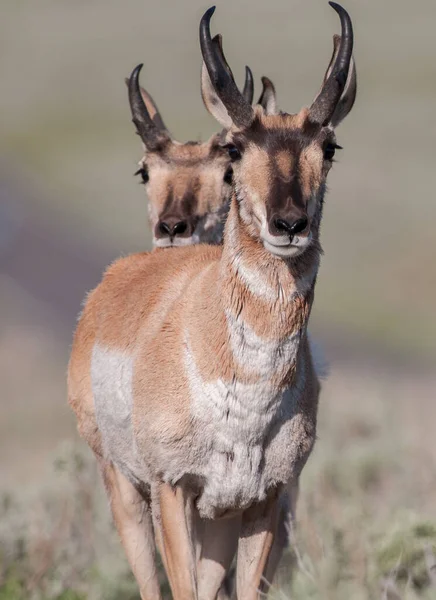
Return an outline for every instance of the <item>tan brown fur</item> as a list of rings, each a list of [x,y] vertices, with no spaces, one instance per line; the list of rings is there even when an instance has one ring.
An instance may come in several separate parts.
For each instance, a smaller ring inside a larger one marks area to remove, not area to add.
[[[94,346],[96,337],[96,331],[93,313],[93,303],[92,299],[93,293],[90,293],[87,299],[86,305],[80,317],[73,342],[67,380],[69,402],[74,411],[81,416],[78,420],[78,429],[80,434],[87,442],[97,456],[103,456],[101,437],[96,421],[90,371],[89,367],[91,360],[92,350]]]
[[[163,121],[156,104],[148,92],[143,87],[138,87],[146,117],[153,123],[152,128],[142,132],[141,136],[144,154],[139,164],[140,168],[135,175],[140,175],[145,186],[149,202],[149,221],[153,237],[153,247],[179,246],[200,243],[221,243],[225,216],[228,209],[231,189],[231,173],[229,169],[230,161],[220,144],[220,134],[213,135],[207,142],[194,142],[180,143],[174,140]],[[129,89],[129,79],[124,79]]]
[[[276,158],[276,164],[279,172],[281,176],[285,181],[289,181],[290,175],[292,168],[293,160],[293,156],[289,153],[283,150],[278,152]]]
[[[249,365],[240,364],[229,349],[222,303],[233,312],[238,312],[264,339],[285,336],[307,318],[311,300],[301,314],[300,300],[289,309],[284,301],[271,306],[244,289],[219,247],[199,246],[135,255],[118,261],[108,269],[102,283],[90,296],[77,330],[70,367],[70,383],[71,403],[77,414],[81,433],[95,451],[101,452],[101,444],[96,444],[95,425],[89,428],[89,423],[95,423],[88,384],[83,391],[77,391],[77,380],[90,380],[81,374],[90,372],[90,340],[97,339],[100,344],[137,355],[137,365],[133,385],[133,395],[136,400],[133,423],[138,450],[151,464],[150,447],[159,448],[171,447],[181,439],[193,440],[198,434],[193,423],[187,394],[180,391],[186,386],[183,372],[179,367],[183,362],[183,332],[187,327],[192,335],[192,350],[198,358],[197,367],[205,381],[214,381],[217,377],[230,382],[233,376],[242,382],[255,383],[259,378],[250,372]],[[316,396],[317,391],[311,391],[308,399],[299,402],[299,417],[295,418],[293,438],[299,449],[294,456],[297,477],[313,444],[315,434],[313,401],[309,399]],[[256,259],[270,260],[251,238],[242,236],[247,264]],[[265,549],[258,567],[252,575],[255,590],[259,584],[273,538],[273,528],[265,541]],[[288,385],[294,379],[296,364],[285,372],[270,382],[274,385]],[[282,274],[283,285],[292,285],[292,279],[285,269]],[[213,328],[215,335],[204,338],[196,333]],[[170,380],[162,387],[162,375],[165,371],[172,374]],[[172,579],[173,591],[179,587],[173,571]],[[129,555],[134,552],[121,534]],[[279,314],[282,325],[278,331],[275,322]],[[121,507],[113,515],[124,514]],[[238,577],[244,582],[243,569]],[[144,414],[148,424],[144,431]],[[76,401],[82,392],[82,403]],[[239,301],[244,305],[239,313]]]
[[[287,182],[297,174],[302,196],[295,198],[297,205],[305,202],[308,221],[307,229],[313,234],[312,245],[320,251],[318,235],[321,210],[314,191],[317,190],[322,199],[325,189],[325,180],[332,163],[325,160],[323,155],[328,145],[336,147],[333,130],[348,114],[353,106],[356,94],[356,73],[354,60],[351,56],[350,67],[346,84],[341,97],[331,117],[328,128],[315,131],[311,122],[311,110],[305,108],[297,115],[288,115],[281,113],[278,118],[273,118],[278,112],[274,86],[267,78],[263,78],[264,88],[258,106],[253,112],[254,129],[258,132],[254,140],[252,136],[245,137],[243,128],[234,126],[230,127],[226,140],[228,144],[236,143],[236,147],[243,150],[243,160],[239,161],[235,174],[236,192],[239,201],[241,218],[246,226],[246,233],[256,239],[266,220],[271,227],[271,218],[264,206],[269,202],[269,189],[276,176]],[[281,150],[269,144],[264,148],[266,130],[286,128],[290,131],[297,129],[312,129],[314,139],[305,143],[292,177],[294,154],[288,150]],[[270,562],[265,573],[271,581],[287,538],[285,524],[295,516],[296,491],[298,487],[298,480],[290,483],[288,487],[289,507],[281,512],[278,525],[277,540],[273,545]],[[312,376],[313,368],[309,348],[307,344],[301,354],[305,356],[305,365],[311,365],[311,372],[305,374],[313,384],[312,397],[317,397],[319,393],[319,385],[316,378]],[[334,66],[341,42],[340,36],[334,36],[334,49],[319,96]],[[220,122],[222,110],[215,110],[213,94],[210,95],[209,110]],[[316,402],[312,416],[300,430],[310,430],[315,421],[316,411]],[[250,209],[245,211],[244,204],[246,197],[250,198]],[[263,281],[271,289],[272,281]],[[258,260],[253,251],[253,263]],[[250,272],[254,265],[246,265]],[[292,383],[292,369],[289,382]],[[300,439],[301,444],[305,447],[305,442]],[[277,186],[272,193],[277,194]],[[308,304],[310,309],[313,297]],[[304,315],[304,308],[300,314]]]
[[[301,155],[299,163],[299,168],[301,175],[301,179],[303,192],[306,197],[310,197],[311,191],[314,187],[319,187],[323,174],[324,168],[324,164],[322,152],[317,145],[314,144],[307,147]]]
[[[149,219],[155,245],[160,245],[161,237],[165,238],[159,228],[160,221],[170,222],[172,218],[188,223],[189,227],[184,236],[177,235],[168,245],[177,245],[177,240],[189,237],[192,243],[205,242],[219,243],[222,239],[223,223],[229,200],[231,187],[224,179],[229,166],[229,158],[219,145],[219,136],[215,135],[208,142],[180,144],[172,141],[158,152],[147,151],[140,163],[141,168],[147,170],[148,180],[145,186],[149,201]]]
[[[270,115],[266,114],[262,106],[256,105],[254,109],[255,118],[259,119],[260,123],[265,129],[272,130],[278,130],[289,131],[302,129],[309,116],[309,109],[306,107],[301,109],[299,113],[295,114],[281,113],[277,115]],[[233,130],[238,132],[238,127]]]
[[[237,120],[244,128],[229,125],[225,140],[234,171],[234,189],[222,247],[202,245],[135,255],[120,260],[109,267],[100,285],[90,294],[76,332],[69,370],[69,398],[79,423],[80,432],[97,455],[104,474],[117,526],[144,600],[156,599],[157,577],[152,561],[156,537],[175,600],[215,600],[235,551],[237,553],[237,600],[254,600],[269,587],[261,581],[267,575],[272,578],[286,539],[285,522],[294,507],[299,477],[315,443],[319,387],[307,333],[321,251],[319,233],[326,179],[335,145],[334,129],[313,121],[307,108],[294,115],[266,114],[262,106],[255,109],[251,120],[247,105]],[[165,150],[180,169],[178,182],[170,183],[162,155],[148,153],[151,186],[152,167],[160,174],[158,196],[169,190],[177,197],[184,194],[187,184],[198,194],[202,177],[189,171],[191,158],[195,155],[196,168],[210,159],[198,148],[170,146]],[[237,110],[227,96],[218,104],[209,85],[208,108],[227,124]],[[133,526],[140,503],[150,516],[145,527]],[[144,549],[147,567],[137,568],[137,547]],[[232,527],[217,527],[221,519],[230,519]]]

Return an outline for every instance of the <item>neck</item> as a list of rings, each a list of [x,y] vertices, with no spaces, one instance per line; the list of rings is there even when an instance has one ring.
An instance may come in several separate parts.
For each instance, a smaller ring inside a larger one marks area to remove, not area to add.
[[[221,266],[221,285],[227,305],[234,314],[249,318],[248,313],[258,307],[264,320],[269,321],[265,328],[271,336],[275,331],[280,336],[287,334],[286,327],[293,327],[290,321],[301,302],[312,304],[313,292],[318,269],[320,251],[317,242],[303,254],[293,259],[285,259],[275,256],[265,249],[260,240],[254,238],[250,235],[248,226],[243,222],[239,214],[237,204],[234,199],[229,212],[224,235],[224,245]]]
[[[254,366],[252,360],[257,355],[257,375],[274,381],[280,386],[289,381],[289,374],[295,370],[300,340],[305,336],[307,323],[312,305],[314,288],[319,262],[319,251],[317,247],[292,260],[285,260],[275,256],[265,249],[260,241],[253,238],[239,215],[236,201],[233,200],[226,224],[224,236],[224,245],[221,263],[220,292],[222,304],[225,312],[234,356],[240,356],[239,362]],[[261,349],[263,364],[258,354]]]

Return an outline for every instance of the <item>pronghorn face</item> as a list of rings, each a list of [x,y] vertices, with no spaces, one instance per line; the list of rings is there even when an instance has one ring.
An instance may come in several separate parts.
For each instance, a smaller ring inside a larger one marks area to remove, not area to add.
[[[159,247],[179,246],[208,241],[213,243],[218,228],[223,222],[230,198],[233,169],[227,151],[220,146],[218,136],[213,136],[208,142],[180,144],[170,141],[158,150],[146,152],[140,163],[140,168],[137,174],[141,176],[149,199],[149,214],[153,237],[153,245]]]
[[[142,65],[138,65],[126,82],[129,92],[129,100],[134,123],[143,143],[145,157],[139,162],[140,168],[136,174],[140,175],[145,186],[149,201],[149,214],[153,237],[153,245],[157,247],[182,246],[200,242],[215,243],[221,242],[225,216],[228,210],[232,187],[233,169],[229,155],[220,142],[223,134],[217,134],[205,143],[196,142],[180,143],[173,140],[164,122],[154,101],[148,92],[139,86],[139,75]],[[250,69],[246,66],[246,75],[242,96],[251,105],[253,98],[253,77]],[[216,36],[214,43],[217,49],[222,52],[220,36]]]
[[[333,2],[329,2],[341,18],[342,36],[335,36],[333,54],[320,91],[311,106],[294,115],[278,111],[274,88],[269,80],[263,79],[264,89],[259,105],[253,108],[244,101],[235,84],[230,71],[226,68],[211,39],[209,25],[214,9],[209,9],[203,17],[200,27],[200,41],[207,74],[203,73],[203,87],[208,89],[205,102],[209,112],[228,130],[224,144],[233,165],[234,190],[240,217],[251,235],[263,243],[264,247],[273,254],[285,258],[296,257],[317,242],[327,175],[331,167],[337,145],[334,130],[353,107],[356,91],[356,74],[352,56],[353,42],[352,24],[348,12]]]
[[[241,217],[252,236],[260,240],[271,253],[284,257],[293,257],[302,253],[317,239],[326,179],[337,146],[333,130],[310,122],[307,110],[303,110],[297,115],[267,115],[261,106],[255,108],[254,118],[249,127],[243,129],[231,128],[227,135],[225,145],[233,164],[235,192]]]

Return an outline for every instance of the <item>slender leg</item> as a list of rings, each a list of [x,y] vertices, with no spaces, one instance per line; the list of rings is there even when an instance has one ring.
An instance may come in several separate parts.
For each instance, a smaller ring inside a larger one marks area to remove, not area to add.
[[[198,513],[198,511],[195,511],[195,536],[196,558],[196,562],[198,566],[201,557],[201,553],[205,528],[206,520],[201,518]]]
[[[165,572],[168,578],[168,567],[165,554],[164,547],[162,528],[159,505],[153,498],[151,506],[151,509],[155,541]]]
[[[127,556],[130,565],[138,584],[142,600],[157,600],[161,598],[155,563],[155,548],[152,522],[149,504],[134,487],[112,463],[101,463],[100,465],[108,494],[115,523]]]
[[[224,581],[226,574],[229,570],[237,548],[240,525],[240,516],[232,518],[212,521],[212,520],[203,521],[202,526],[202,538],[200,559],[198,565],[198,594],[199,600],[215,600],[216,596],[223,599],[227,597],[225,589],[221,587]]]
[[[296,511],[296,506],[299,488],[298,480],[289,483],[286,490],[279,500],[279,513],[276,532],[270,554],[263,576],[263,581],[264,591],[267,591],[272,583],[284,551],[289,545],[289,537],[290,525],[295,521]]]
[[[274,497],[251,507],[244,512],[242,518],[242,523],[238,547],[236,576],[237,580],[237,600],[257,600],[261,586],[262,577],[269,557],[277,525],[278,509],[278,499]]]
[[[162,548],[162,556],[170,584],[174,600],[197,600],[197,594],[195,547],[193,538],[194,522],[192,502],[181,487],[172,488],[169,484],[160,483],[156,494],[159,504],[159,530],[157,534],[158,543]]]

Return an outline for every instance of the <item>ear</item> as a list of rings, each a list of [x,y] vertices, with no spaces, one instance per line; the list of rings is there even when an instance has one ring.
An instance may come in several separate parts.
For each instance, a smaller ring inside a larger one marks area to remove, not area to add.
[[[261,80],[263,85],[263,89],[260,97],[257,103],[262,106],[266,115],[273,115],[278,114],[278,110],[276,94],[275,87],[271,80],[266,77],[262,77]]]
[[[245,80],[243,89],[242,94],[245,100],[251,105],[253,102],[254,90],[254,86],[253,75],[251,70],[247,65],[245,68]]]
[[[341,39],[340,35],[335,34],[334,36],[333,34],[333,51],[329,64],[325,73],[321,87],[322,88],[330,75],[339,50],[340,43]]]
[[[204,105],[210,114],[221,124],[224,129],[228,130],[232,125],[232,121],[224,105],[216,93],[211,82],[207,69],[203,62],[201,77],[201,93]]]
[[[330,121],[330,126],[336,128],[348,114],[351,110],[355,101],[357,89],[357,78],[354,57],[352,57],[350,63],[349,71],[346,84],[344,90],[335,110]],[[335,34],[333,37],[333,51],[332,56],[325,74],[321,88],[322,89],[326,81],[330,75],[338,52],[341,40],[341,36]]]
[[[168,133],[169,134],[168,130],[165,125],[156,104],[151,96],[144,88],[140,87],[141,94],[149,114],[151,119],[155,124],[157,128]],[[127,86],[129,82],[128,78],[125,78],[125,82]]]
[[[215,90],[210,79],[204,60],[202,64],[201,81],[201,93],[204,105],[210,114],[227,130],[232,126],[232,121],[223,103],[220,99]],[[223,65],[229,73],[232,78],[233,76],[231,70],[224,56],[222,48],[222,36],[219,34],[214,37],[212,41],[217,50]]]

